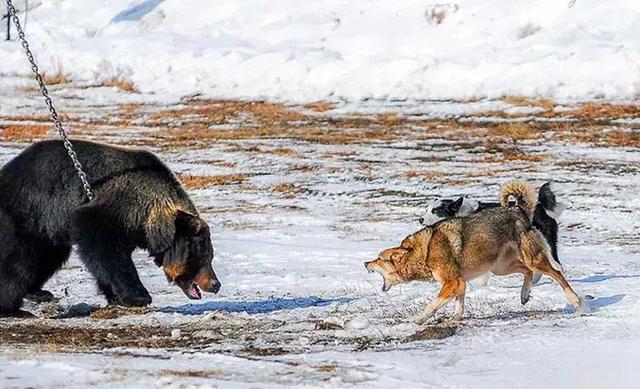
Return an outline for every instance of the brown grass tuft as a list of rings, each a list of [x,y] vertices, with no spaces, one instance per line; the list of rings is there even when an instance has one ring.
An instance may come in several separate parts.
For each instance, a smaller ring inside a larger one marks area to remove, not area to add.
[[[307,109],[315,112],[322,113],[326,112],[335,108],[333,104],[328,102],[314,102],[304,105],[303,107]]]
[[[182,175],[179,176],[181,183],[188,189],[204,189],[213,186],[225,185],[240,184],[247,180],[247,176],[239,174],[230,174],[228,175],[202,176]]]
[[[640,117],[640,104],[621,104],[599,103],[592,103],[590,102],[581,104],[576,110],[572,112],[573,116],[583,120],[606,119],[610,119],[631,118]]]
[[[98,87],[112,87],[117,88],[123,91],[131,93],[139,93],[139,91],[131,80],[128,80],[121,77],[115,77],[110,79],[106,80],[95,86]]]
[[[43,82],[47,85],[67,84],[71,82],[67,74],[65,74],[60,71],[56,73],[51,75],[44,73],[42,79],[43,77]]]
[[[304,156],[303,155],[292,149],[283,147],[272,149],[267,151],[269,152],[280,156],[296,157],[300,158]]]
[[[298,192],[298,188],[293,184],[287,183],[281,183],[272,187],[272,190],[278,192],[283,193],[290,194]]]
[[[516,106],[523,106],[538,107],[542,108],[546,111],[552,111],[556,104],[552,100],[546,99],[531,99],[519,96],[503,96],[500,100],[508,104]]]
[[[430,181],[434,181],[443,176],[447,176],[450,174],[443,172],[432,171],[426,172],[420,172],[413,170],[406,172],[404,175],[409,178],[422,178]]]
[[[536,128],[528,124],[524,123],[507,123],[503,124],[493,125],[487,127],[487,136],[508,138],[514,140],[518,140],[533,139],[537,138],[539,134]]]
[[[167,376],[185,377],[194,378],[206,378],[219,377],[223,375],[222,372],[215,370],[188,370],[184,371],[167,369],[162,371],[160,375]]]

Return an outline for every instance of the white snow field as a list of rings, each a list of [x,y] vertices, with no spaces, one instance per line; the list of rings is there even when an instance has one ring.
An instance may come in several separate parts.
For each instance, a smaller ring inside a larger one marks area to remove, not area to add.
[[[541,96],[564,100],[635,98],[640,93],[640,3],[636,0],[579,0],[570,8],[570,0],[484,0],[436,1],[342,0],[320,1],[279,0],[226,0],[208,1],[186,0],[29,0],[26,30],[43,68],[68,74],[74,81],[93,84],[116,78],[130,79],[142,92],[155,93],[158,99],[171,99],[196,93],[219,98],[266,98],[297,102],[332,99],[448,99],[497,98],[504,95]],[[0,73],[24,74],[27,69],[21,47],[11,42],[0,42]],[[25,0],[14,0],[19,9],[25,10]]]
[[[335,387],[540,388],[630,388],[640,379],[637,362],[640,357],[640,245],[637,232],[640,226],[640,154],[633,119],[604,120],[602,139],[558,139],[561,123],[576,122],[578,136],[599,127],[599,118],[584,124],[569,117],[544,118],[503,102],[404,104],[393,103],[344,104],[319,114],[294,105],[288,109],[311,116],[291,116],[291,125],[271,137],[258,119],[262,109],[243,103],[192,102],[169,106],[104,104],[108,100],[143,100],[146,95],[127,94],[104,88],[85,89],[62,85],[52,89],[75,136],[155,149],[177,174],[201,177],[232,177],[228,182],[189,191],[211,226],[216,253],[214,266],[223,284],[220,294],[192,303],[174,286],[167,285],[162,272],[141,252],[135,254],[137,268],[154,301],[150,311],[131,311],[119,317],[86,317],[82,313],[104,303],[76,255],[46,286],[60,299],[57,304],[27,305],[40,319],[0,319],[0,387],[280,387]],[[559,199],[568,206],[561,219],[560,256],[566,275],[579,294],[588,297],[589,314],[573,313],[558,285],[545,278],[533,289],[530,303],[519,305],[520,276],[492,277],[486,287],[471,285],[466,295],[467,310],[462,323],[448,323],[449,307],[423,329],[411,321],[437,293],[439,285],[414,283],[381,292],[382,279],[364,270],[363,263],[420,228],[415,218],[432,197],[464,194],[483,199],[495,199],[499,185],[509,178],[523,178],[537,185],[552,179]],[[22,90],[25,79],[4,77],[0,123],[1,133],[0,161],[6,162],[28,144],[30,135],[12,139],[7,130],[40,128],[46,120],[37,93]],[[533,139],[512,139],[474,130],[475,126],[493,131],[508,123],[519,128],[522,118],[552,126]],[[381,111],[399,112],[410,119],[395,125],[393,116],[380,116],[383,126],[368,126],[364,120]],[[606,144],[606,135],[630,136],[632,146]],[[205,126],[192,143],[180,143],[194,126]],[[423,108],[426,118],[464,112],[456,120],[420,119]],[[207,126],[212,114],[225,111],[228,116]],[[369,139],[338,137],[357,133],[362,126]],[[555,107],[557,115],[573,112],[574,106]],[[303,131],[313,123],[330,134]],[[500,112],[515,112],[516,117],[500,118]],[[455,128],[468,125],[461,136]],[[355,107],[362,107],[356,114],[346,113]],[[209,131],[221,139],[205,138]]]
[[[348,0],[320,1],[30,0],[26,31],[42,69],[65,80],[49,88],[72,136],[154,150],[184,180],[192,198],[212,228],[215,251],[214,268],[223,285],[219,295],[205,295],[202,301],[189,301],[141,251],[134,254],[135,265],[154,302],[148,310],[96,310],[106,304],[76,254],[46,286],[58,299],[57,303],[24,305],[37,319],[0,319],[0,388],[164,387],[168,388],[341,387],[384,388],[634,388],[640,380],[640,196],[640,38],[640,3],[636,0],[579,0],[570,8],[568,0],[462,0],[457,2]],[[585,299],[590,312],[573,312],[559,286],[546,277],[533,288],[530,302],[520,305],[521,276],[491,277],[486,287],[472,283],[467,291],[465,316],[460,323],[447,321],[454,307],[448,306],[423,328],[412,320],[437,295],[439,284],[412,283],[381,292],[382,278],[366,272],[363,263],[420,228],[417,218],[431,198],[462,195],[493,201],[501,184],[516,177],[538,186],[552,180],[559,201],[568,205],[560,220],[560,259],[569,282]],[[0,164],[4,164],[35,140],[56,137],[18,42],[0,42]],[[115,86],[130,81],[137,91],[124,91]],[[25,0],[14,3],[24,11]]]

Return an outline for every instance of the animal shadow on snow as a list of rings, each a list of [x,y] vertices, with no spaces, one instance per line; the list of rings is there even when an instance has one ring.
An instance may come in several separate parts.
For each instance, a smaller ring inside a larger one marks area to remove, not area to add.
[[[275,311],[288,310],[303,308],[327,306],[336,303],[348,303],[356,299],[344,297],[329,299],[325,299],[314,296],[309,297],[289,298],[275,298],[259,301],[240,302],[234,301],[214,301],[198,304],[188,304],[177,306],[164,307],[157,309],[158,312],[169,313],[179,313],[185,315],[198,315],[213,311],[236,312],[244,312],[250,314],[259,314],[270,313]]]
[[[609,280],[622,279],[629,279],[640,278],[640,275],[635,274],[629,275],[605,274],[597,274],[578,279],[566,279],[570,283],[596,283],[605,281]],[[550,279],[546,277],[539,282],[535,285],[538,286],[552,284],[555,282]],[[519,284],[518,286],[511,286],[508,288],[520,288]]]
[[[591,311],[596,311],[601,308],[611,305],[616,304],[622,300],[626,295],[624,294],[620,294],[607,297],[599,297],[592,300],[589,300],[585,302],[588,306]]]
[[[590,276],[581,279],[569,280],[569,282],[594,283],[614,279],[623,279],[636,278],[640,278],[640,275],[615,275],[597,274]]]
[[[130,7],[122,11],[112,18],[111,22],[115,23],[127,21],[137,21],[142,19],[146,15],[154,10],[159,5],[165,1],[163,0],[148,0],[138,4]]]
[[[480,322],[497,320],[506,321],[522,319],[528,319],[543,317],[565,316],[568,313],[574,313],[574,308],[568,304],[563,309],[545,310],[534,310],[516,311],[500,312],[492,315],[479,317],[474,317],[470,320],[476,320]],[[586,300],[585,303],[589,309],[586,313],[592,313],[602,308],[619,303],[626,295],[624,294],[615,295],[606,297],[598,297],[591,300]]]

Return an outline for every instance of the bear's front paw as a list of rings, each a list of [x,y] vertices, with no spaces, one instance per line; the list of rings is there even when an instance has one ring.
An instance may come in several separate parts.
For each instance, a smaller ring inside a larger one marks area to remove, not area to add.
[[[55,299],[53,294],[51,292],[44,290],[35,290],[37,291],[32,291],[28,293],[25,297],[26,299],[36,303],[46,303],[51,302]]]
[[[24,319],[35,318],[37,317],[31,313],[27,311],[21,310],[15,310],[17,311],[5,312],[0,312],[0,318],[20,318]]]
[[[146,293],[140,293],[136,295],[131,294],[119,295],[114,296],[107,302],[111,305],[119,305],[129,307],[141,307],[151,305],[152,299],[148,292],[144,291]]]

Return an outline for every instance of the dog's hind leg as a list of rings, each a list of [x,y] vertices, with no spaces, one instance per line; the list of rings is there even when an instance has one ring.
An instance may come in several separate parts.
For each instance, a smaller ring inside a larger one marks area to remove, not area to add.
[[[533,276],[534,273],[525,266],[523,266],[526,270],[523,271],[524,278],[523,283],[521,290],[521,304],[524,305],[529,301],[532,282]]]
[[[543,274],[538,272],[534,272],[532,280],[532,284],[537,284],[540,280]]]
[[[461,297],[456,304],[456,313],[462,314],[464,310],[464,296],[466,287],[466,283],[463,278],[459,278],[454,280],[445,281],[436,299],[432,302],[429,305],[415,321],[416,324],[423,324],[439,310],[451,301],[455,297]]]
[[[583,302],[572,288],[568,282],[562,274],[558,270],[554,269],[551,265],[546,266],[536,266],[536,270],[552,278],[562,287],[567,299],[572,306],[577,310],[581,310]]]
[[[572,288],[560,271],[553,266],[551,262],[554,259],[550,258],[549,250],[541,242],[542,238],[537,234],[530,230],[523,238],[521,244],[521,249],[522,259],[526,266],[530,268],[532,271],[536,271],[548,276],[555,280],[562,288],[570,304],[577,310],[582,310],[583,303],[577,294]]]
[[[487,272],[480,276],[475,279],[475,284],[483,287],[487,285],[490,277],[490,273]]]
[[[523,283],[521,290],[521,302],[523,306],[529,301],[533,275],[534,274],[521,260],[517,257],[510,260],[510,261],[498,267],[495,267],[490,271],[494,274],[499,276],[512,274],[517,273],[523,274],[524,278]]]

